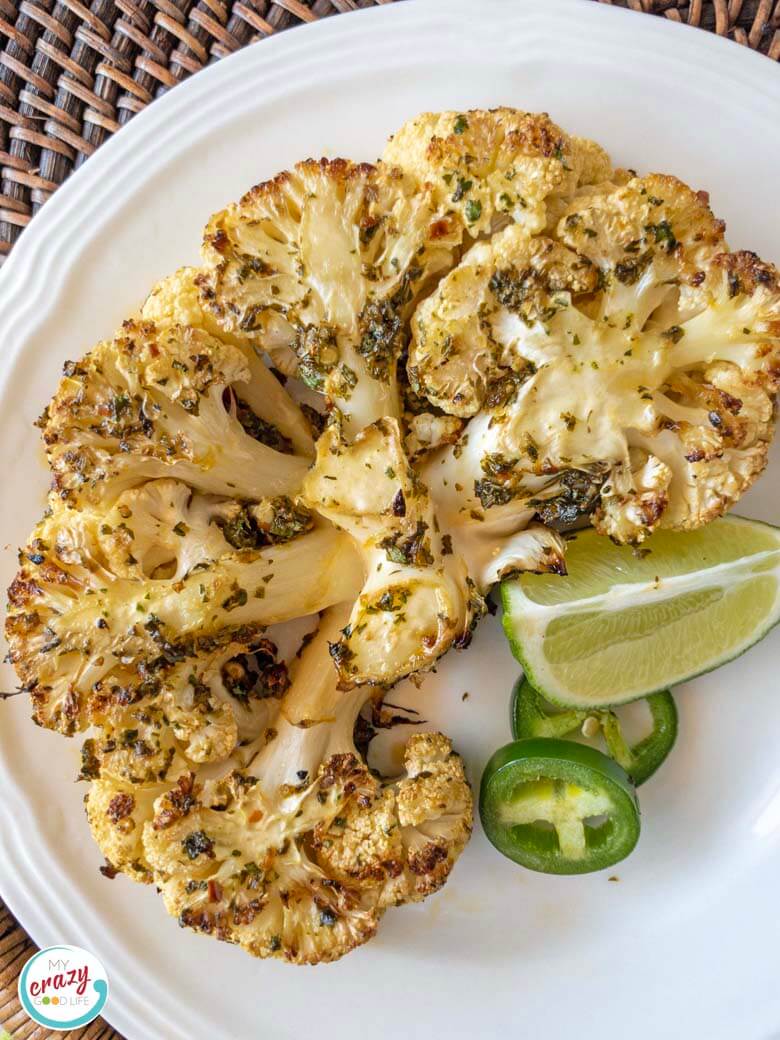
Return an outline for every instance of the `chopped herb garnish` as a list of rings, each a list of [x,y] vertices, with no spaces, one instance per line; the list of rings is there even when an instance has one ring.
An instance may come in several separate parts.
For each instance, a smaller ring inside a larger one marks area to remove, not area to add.
[[[645,231],[654,236],[654,241],[662,246],[667,252],[671,252],[677,247],[678,243],[671,226],[667,220],[663,220],[656,224],[652,224],[645,225]]]
[[[206,834],[202,829],[191,833],[181,841],[182,846],[186,854],[190,860],[195,860],[202,854],[211,859],[215,858],[214,847],[214,843]]]
[[[679,342],[685,335],[684,329],[677,325],[673,325],[662,333],[663,338],[671,340],[675,344]]]
[[[481,202],[477,200],[469,200],[466,205],[465,212],[466,217],[469,223],[474,223],[479,220],[482,210]]]
[[[473,181],[459,177],[458,179],[457,186],[452,196],[452,202],[459,202],[471,189],[473,185]]]
[[[222,602],[222,608],[229,612],[238,607],[244,606],[247,602],[248,596],[246,589],[238,587]]]

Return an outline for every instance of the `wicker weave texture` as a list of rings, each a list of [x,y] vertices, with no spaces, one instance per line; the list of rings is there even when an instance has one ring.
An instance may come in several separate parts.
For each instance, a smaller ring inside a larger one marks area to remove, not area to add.
[[[74,169],[83,163],[105,140],[151,101],[206,65],[242,47],[294,25],[389,0],[198,0],[0,0],[0,219],[0,255],[7,253],[31,217]]]
[[[254,41],[294,25],[393,0],[51,0],[0,0],[0,199],[0,263],[27,223],[68,175],[139,110],[202,67]],[[780,0],[590,0],[659,15],[729,35],[741,43],[780,59]]]

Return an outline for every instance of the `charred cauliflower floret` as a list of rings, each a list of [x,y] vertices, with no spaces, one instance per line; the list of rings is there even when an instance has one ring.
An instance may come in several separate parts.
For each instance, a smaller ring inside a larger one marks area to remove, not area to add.
[[[252,498],[295,492],[309,463],[305,458],[281,452],[263,443],[263,430],[251,421],[254,414],[239,394],[250,378],[250,367],[242,351],[189,326],[127,321],[113,340],[103,342],[80,361],[66,363],[63,381],[39,422],[53,474],[53,489],[70,504],[110,501],[127,488],[156,477],[173,477],[205,492]]]
[[[352,733],[357,714],[367,695],[365,691],[340,692],[328,648],[348,614],[343,608],[326,615],[315,638],[304,651],[288,694],[283,698],[275,735],[247,765],[213,781],[191,774],[156,802],[154,819],[144,825],[143,848],[168,909],[185,926],[239,944],[257,957],[275,956],[297,963],[315,963],[336,959],[371,938],[386,907],[422,899],[442,885],[471,833],[472,801],[461,763],[447,739],[435,733],[412,736],[405,755],[406,775],[390,782],[374,777],[355,748]]]
[[[656,528],[690,529],[706,523],[733,505],[765,466],[780,378],[780,275],[751,252],[730,252],[706,197],[669,176],[615,170],[598,144],[566,134],[548,116],[502,109],[421,114],[398,130],[375,166],[340,159],[300,162],[212,217],[204,232],[201,267],[183,267],[157,284],[113,338],[71,363],[40,420],[52,481],[47,510],[22,550],[5,620],[9,654],[39,725],[83,738],[79,779],[87,781],[86,815],[107,867],[155,887],[179,924],[241,946],[254,955],[308,964],[334,960],[373,937],[385,909],[422,899],[443,885],[471,834],[472,798],[462,763],[445,736],[417,731],[405,744],[402,775],[383,778],[364,757],[374,729],[406,721],[382,700],[392,683],[432,668],[446,651],[467,646],[492,584],[521,571],[565,573],[565,532],[589,523],[619,543],[639,543]]]
[[[246,628],[224,645],[201,649],[199,655],[174,665],[159,663],[140,679],[129,674],[126,684],[100,682],[91,706],[90,721],[96,732],[83,743],[80,779],[92,782],[85,800],[88,820],[97,844],[112,867],[139,881],[152,880],[141,841],[143,824],[153,818],[155,801],[201,763],[224,763],[231,757],[240,762],[244,746],[265,733],[289,684],[286,664],[277,660],[275,645],[256,629]]]
[[[390,684],[408,673],[431,666],[452,644],[465,646],[484,606],[460,557],[454,555],[437,523],[428,491],[406,459],[398,421],[386,418],[365,429],[350,446],[342,441],[334,424],[319,439],[317,461],[304,482],[304,496],[308,504],[353,536],[365,560],[366,581],[342,637],[333,647],[334,659],[344,682]]]
[[[99,780],[92,783],[85,799],[85,808],[88,822],[97,845],[104,856],[111,872],[121,872],[138,883],[152,883],[153,877],[143,846],[143,830],[145,823],[153,818],[155,801],[167,790],[166,785],[149,786],[141,788],[127,785],[115,780]]]
[[[475,515],[486,522],[537,517],[554,527],[566,527],[591,514],[596,528],[620,542],[639,542],[656,527],[689,528],[708,522],[735,502],[764,467],[771,432],[780,354],[778,273],[751,254],[726,252],[722,224],[714,219],[705,199],[672,178],[653,176],[577,200],[559,222],[556,240],[510,227],[474,247],[417,312],[410,368],[437,405],[456,414],[475,415],[457,444],[432,457],[424,472],[434,499],[445,514]]]
[[[348,431],[353,434],[380,417],[400,414],[395,376],[396,363],[405,341],[405,322],[416,299],[428,288],[433,277],[448,267],[463,232],[456,217],[439,213],[425,189],[418,190],[398,169],[336,160],[309,161],[252,189],[241,201],[213,217],[206,230],[203,250],[204,270],[200,278],[202,304],[228,332],[251,336],[261,349],[273,351],[281,345],[291,345],[299,359],[298,376],[309,386],[326,394],[342,410]]]
[[[29,545],[20,555],[21,568],[10,589],[6,631],[12,660],[25,688],[31,692],[36,722],[69,733],[87,726],[97,684],[108,683],[116,672],[124,676],[128,663],[141,674],[150,663],[181,660],[234,638],[235,632],[248,626],[263,626],[312,613],[357,593],[362,581],[362,566],[348,536],[321,522],[307,534],[263,548],[233,548],[213,562],[195,568],[183,578],[117,575],[100,541],[113,538],[100,514],[69,509],[55,499],[53,511],[36,527]],[[170,566],[179,566],[179,557]]]
[[[382,908],[419,901],[436,891],[445,883],[457,858],[470,837],[472,798],[460,758],[453,752],[450,740],[440,734],[418,733],[409,738],[404,753],[404,777],[395,783],[383,785],[367,812],[359,799],[351,801],[341,816],[316,830],[313,842],[318,862],[342,883],[359,885],[370,890],[381,885],[378,904]]]
[[[507,222],[514,222],[534,234],[544,229],[557,213],[562,201],[570,198],[579,186],[607,181],[611,168],[607,154],[594,142],[568,135],[545,114],[532,114],[506,107],[485,111],[424,113],[408,121],[392,136],[385,149],[383,159],[404,169],[422,184],[429,184],[436,204],[457,214],[472,237],[488,233]]]

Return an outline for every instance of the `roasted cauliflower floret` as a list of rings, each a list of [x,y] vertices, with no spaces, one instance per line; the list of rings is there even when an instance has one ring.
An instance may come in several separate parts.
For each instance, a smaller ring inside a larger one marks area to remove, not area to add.
[[[477,243],[434,293],[418,309],[413,319],[408,371],[412,387],[450,414],[466,418],[475,415],[483,406],[495,407],[506,402],[535,368],[533,361],[508,354],[498,323],[507,312],[529,325],[547,320],[552,310],[572,296],[592,293],[599,283],[596,266],[548,238],[530,238],[520,226],[511,226],[491,239]],[[523,256],[522,269],[516,265],[518,254]]]
[[[423,184],[430,184],[436,205],[456,212],[472,237],[488,233],[511,220],[533,234],[543,230],[560,206],[560,200],[572,197],[578,186],[607,181],[611,165],[605,152],[596,143],[568,135],[545,114],[532,114],[506,107],[489,110],[474,110],[463,112],[422,113],[407,122],[392,136],[385,149],[383,159],[402,168]]]
[[[381,884],[379,906],[395,906],[424,899],[443,885],[470,836],[472,798],[460,758],[453,752],[451,742],[440,734],[419,733],[409,738],[404,755],[405,778],[384,786],[373,800],[368,813],[359,799],[351,801],[345,811],[327,826],[318,827],[313,840],[318,862],[343,883],[360,885],[372,889]]]
[[[166,789],[164,785],[141,788],[108,779],[93,782],[85,798],[85,810],[92,834],[111,871],[121,872],[136,882],[151,884],[153,877],[143,846],[143,827],[154,816],[154,801],[163,794]]]
[[[651,174],[645,177],[630,179],[625,185],[584,195],[573,202],[557,224],[556,237],[598,270],[603,289],[597,300],[598,307],[592,313],[595,318],[629,321],[635,327],[643,328],[651,316],[654,323],[669,327],[667,319],[684,317],[701,308],[703,300],[698,288],[712,259],[727,249],[724,238],[725,224],[713,215],[706,192],[695,192],[674,176]]]
[[[297,963],[318,963],[336,959],[374,936],[380,915],[361,891],[336,882],[311,859],[306,847],[316,820],[337,813],[344,806],[343,786],[351,786],[354,795],[365,774],[356,763],[344,762],[298,792],[275,799],[264,798],[256,776],[238,770],[219,782],[201,786],[190,776],[190,789],[177,790],[159,799],[153,821],[145,826],[144,846],[167,909],[184,926],[240,945],[256,957],[276,956]]]
[[[305,413],[287,392],[282,384],[260,359],[253,336],[238,330],[231,332],[218,322],[212,312],[202,305],[199,284],[203,273],[197,268],[185,267],[158,283],[151,291],[142,308],[141,318],[159,325],[183,325],[203,330],[210,336],[237,347],[242,351],[250,371],[249,380],[235,387],[239,413],[242,406],[251,410],[253,417],[244,426],[251,435],[275,450],[309,456],[313,453],[312,432]],[[291,368],[277,353],[272,360],[287,374],[292,374],[296,365]]]
[[[244,747],[263,734],[278,711],[279,699],[289,686],[286,664],[277,659],[276,646],[258,632],[246,628],[240,638],[171,667],[159,666],[140,682],[129,675],[126,685],[99,683],[92,702],[90,720],[97,734],[84,741],[79,779],[93,781],[84,802],[93,836],[112,867],[138,881],[152,880],[141,839],[143,825],[154,816],[154,803],[201,763],[241,762]]]
[[[154,819],[144,826],[143,849],[170,912],[184,925],[239,944],[256,956],[277,956],[300,964],[334,960],[373,936],[385,907],[421,899],[442,886],[471,831],[472,801],[461,763],[447,739],[437,734],[416,734],[406,747],[406,777],[386,782],[372,775],[354,746],[352,730],[367,691],[340,692],[328,645],[346,620],[346,609],[337,609],[326,615],[317,634],[304,651],[291,688],[283,699],[274,736],[246,766],[216,780],[200,780],[195,774],[182,778],[176,788],[157,800]]]
[[[336,160],[309,161],[252,189],[240,202],[215,215],[206,229],[203,248],[204,270],[199,280],[203,305],[228,332],[251,336],[261,349],[273,351],[283,345],[291,345],[299,359],[298,376],[309,386],[326,394],[341,409],[350,433],[355,433],[381,416],[400,414],[394,369],[405,340],[404,323],[416,299],[428,288],[434,276],[449,266],[463,231],[455,217],[438,211],[425,189],[418,190],[398,169]]]
[[[439,406],[459,414],[480,408],[457,444],[431,456],[422,471],[442,516],[476,515],[489,524],[514,516],[521,523],[537,516],[559,528],[591,515],[596,528],[620,542],[639,542],[656,527],[689,528],[708,522],[735,502],[763,468],[771,434],[780,352],[778,273],[751,254],[726,252],[722,224],[712,217],[705,198],[671,178],[651,177],[577,201],[558,224],[559,241],[509,228],[473,248],[417,312],[412,362],[421,361],[413,373]],[[463,285],[469,286],[477,321],[463,300]],[[495,386],[510,388],[501,401],[495,398]]]
[[[85,724],[98,729],[96,735],[88,737],[82,747],[81,779],[113,779],[129,785],[158,785],[172,780],[187,766],[183,753],[186,749],[170,725],[167,717],[164,688],[170,697],[170,678],[183,679],[181,672],[174,669],[167,681],[157,676],[141,681],[129,672],[126,676],[113,676],[111,684],[99,683],[85,712]],[[223,721],[222,710],[227,706],[213,701],[198,706],[192,714],[192,728],[215,729],[222,723],[228,730],[228,738],[219,742],[211,741],[211,746],[218,745],[216,757],[227,757],[237,741],[235,720]],[[179,708],[180,721],[185,713],[185,694]],[[199,662],[193,661],[193,668],[197,669]]]
[[[115,573],[122,576],[182,579],[194,571],[203,569],[233,550],[256,549],[286,542],[313,529],[315,520],[310,511],[299,501],[285,495],[255,503],[198,494],[181,482],[163,479],[152,481],[123,493],[105,516],[98,533],[100,547]]]
[[[71,362],[39,424],[53,476],[47,511],[21,552],[5,623],[10,655],[39,725],[84,737],[79,778],[89,783],[85,806],[90,828],[112,872],[155,885],[179,924],[236,944],[256,955],[306,964],[335,960],[372,937],[386,908],[421,900],[444,884],[471,834],[473,801],[462,763],[445,736],[417,731],[405,744],[401,776],[384,777],[365,760],[374,729],[404,721],[382,702],[391,684],[432,667],[449,648],[467,646],[492,584],[519,571],[566,573],[564,534],[587,523],[619,543],[640,543],[654,528],[697,528],[732,506],[766,465],[780,377],[780,275],[751,252],[730,252],[707,197],[670,176],[615,170],[599,145],[567,134],[546,116],[500,109],[420,114],[398,130],[375,165],[327,159],[299,163],[212,217],[204,233],[201,267],[184,267],[155,285],[136,315],[79,362]],[[274,634],[267,627],[296,619],[301,623]]]
[[[429,494],[406,459],[398,421],[384,418],[366,429],[350,445],[343,443],[335,424],[319,439],[317,461],[305,480],[304,497],[308,504],[354,537],[364,557],[366,581],[341,639],[332,648],[334,658],[344,682],[389,684],[410,672],[431,666],[452,644],[465,646],[484,606],[459,556],[454,556],[437,524]]]
[[[10,655],[25,688],[30,691],[37,723],[71,733],[89,723],[90,706],[102,684],[123,684],[128,665],[142,677],[148,668],[193,657],[236,640],[248,626],[263,626],[312,613],[358,593],[362,580],[362,565],[349,536],[321,523],[308,533],[262,549],[232,549],[214,562],[195,569],[182,579],[116,575],[101,545],[104,523],[99,513],[71,510],[55,499],[53,512],[36,527],[29,545],[20,555],[21,568],[9,591],[9,610],[6,626]]]
[[[164,577],[179,581],[197,567],[205,566],[231,551],[231,544],[227,541],[217,520],[224,511],[226,500],[194,493],[189,486],[179,481],[159,478],[122,493],[100,523],[97,536],[102,551],[115,574],[130,577]]]
[[[296,491],[309,463],[306,459],[272,449],[257,438],[258,430],[251,425],[252,408],[238,406],[241,399],[233,388],[247,384],[251,371],[243,352],[192,327],[128,321],[114,339],[100,344],[79,362],[66,364],[64,378],[39,422],[53,474],[53,489],[72,506],[87,502],[112,502],[123,490],[158,476],[183,480],[203,492],[257,498]]]

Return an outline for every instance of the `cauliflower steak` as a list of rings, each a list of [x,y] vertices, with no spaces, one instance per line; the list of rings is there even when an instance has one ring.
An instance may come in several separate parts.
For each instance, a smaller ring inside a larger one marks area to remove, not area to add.
[[[5,619],[9,654],[38,725],[83,739],[80,771],[89,826],[107,862],[102,872],[155,886],[181,926],[236,944],[254,955],[307,965],[334,960],[373,937],[386,909],[423,899],[444,884],[471,835],[472,797],[461,760],[443,734],[418,731],[405,743],[401,775],[384,777],[368,765],[365,735],[400,720],[381,705],[391,685],[434,668],[444,653],[467,646],[495,582],[521,571],[566,573],[566,532],[588,523],[618,543],[638,544],[657,528],[692,529],[734,505],[765,467],[780,376],[780,276],[752,252],[730,252],[707,197],[670,176],[615,170],[598,144],[567,134],[548,117],[507,108],[422,114],[399,128],[375,164],[311,158],[260,184],[209,220],[199,267],[183,267],[158,283],[118,331],[66,369],[39,423],[52,476],[46,511],[20,552]]]

